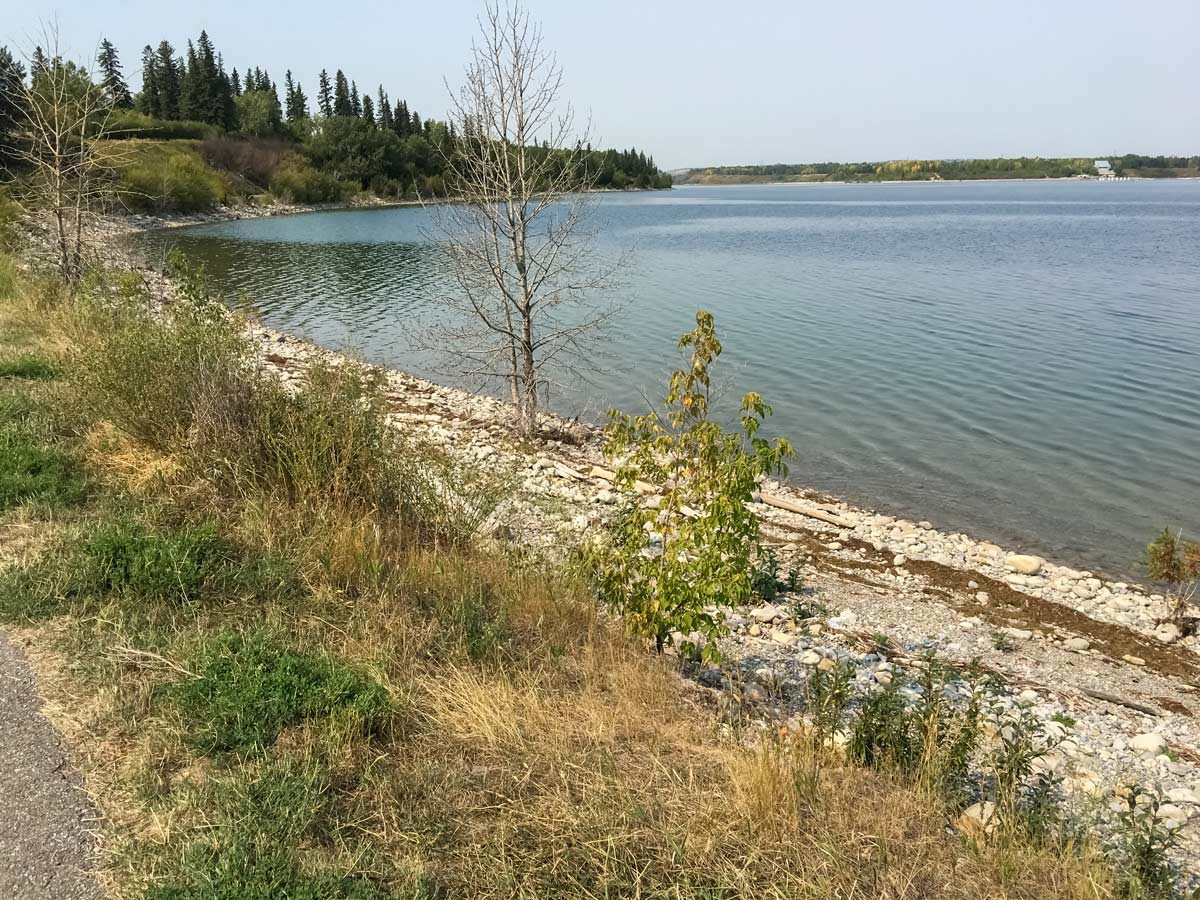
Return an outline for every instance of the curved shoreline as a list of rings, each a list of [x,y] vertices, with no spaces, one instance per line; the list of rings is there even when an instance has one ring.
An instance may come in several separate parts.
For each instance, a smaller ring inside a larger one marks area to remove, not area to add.
[[[976,539],[961,532],[945,532],[934,528],[931,522],[882,513],[871,504],[854,503],[812,487],[788,484],[775,486],[775,490],[810,502],[815,501],[854,520],[849,536],[864,541],[876,550],[993,576],[1037,598],[1057,602],[1112,623],[1132,627],[1144,634],[1154,635],[1158,622],[1168,614],[1166,597],[1149,586],[1130,578],[1109,577],[1039,555],[1039,571],[1028,575],[1009,570],[1004,561],[1011,555],[1029,555],[1023,551],[1008,551],[992,541]],[[131,232],[199,225],[241,219],[353,209],[388,208],[389,203],[344,206],[225,207],[214,213],[180,216],[149,216],[111,217],[105,221],[101,243],[110,262],[146,269],[146,262],[120,240]],[[442,385],[399,370],[386,370],[390,379],[426,395],[436,394],[455,406],[478,409],[480,404],[490,405],[488,416],[497,422],[511,422],[506,403],[496,398]],[[300,337],[257,325],[271,347],[304,348],[340,359],[350,355],[314,344]],[[575,423],[572,427],[586,430],[593,445],[592,463],[601,463],[597,447],[597,427]],[[567,420],[550,416],[563,428]],[[306,356],[304,351],[289,356]]]

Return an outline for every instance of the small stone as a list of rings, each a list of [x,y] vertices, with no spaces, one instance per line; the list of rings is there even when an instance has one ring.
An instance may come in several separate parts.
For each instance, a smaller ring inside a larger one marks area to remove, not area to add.
[[[1033,632],[1030,630],[1012,627],[1006,627],[1001,629],[1002,632],[1015,639],[1022,640],[1027,640],[1033,637]]]
[[[783,611],[776,606],[768,604],[750,611],[749,617],[760,623],[768,623],[783,616]]]
[[[970,580],[967,585],[969,590],[976,590],[979,588],[979,584],[974,580]]]
[[[1128,654],[1122,656],[1122,660],[1130,664],[1138,666],[1143,666],[1146,664],[1143,658]]]
[[[1174,623],[1164,623],[1155,628],[1155,637],[1164,643],[1173,643],[1179,640],[1181,636],[1180,629]]]
[[[990,801],[982,801],[969,806],[958,818],[957,825],[960,830],[972,837],[978,838],[988,835],[995,829],[995,804]]]
[[[827,671],[834,669],[837,664],[836,660],[825,657],[824,656],[817,664],[818,670]]]
[[[1040,571],[1043,564],[1044,560],[1036,556],[1016,554],[1011,554],[1006,559],[1006,566],[1015,572],[1025,575],[1037,575]]]
[[[975,594],[976,601],[982,604],[987,605],[990,601],[990,594],[985,591],[980,591]]]
[[[897,554],[893,560],[893,565],[897,567],[901,567],[905,565],[908,561],[906,556],[902,554]]]
[[[817,666],[824,658],[820,653],[815,650],[810,649],[800,656],[799,661],[802,665],[811,666]]]
[[[771,633],[771,639],[775,642],[787,646],[792,646],[799,642],[800,638],[794,634],[790,634],[776,630]]]
[[[894,675],[892,671],[885,669],[880,669],[873,672],[873,677],[876,682],[882,685],[887,685],[892,683]]]
[[[1139,753],[1147,755],[1157,755],[1163,752],[1167,747],[1167,742],[1160,734],[1151,732],[1138,735],[1128,742],[1129,748]]]
[[[1064,643],[1065,649],[1078,652],[1087,651],[1090,647],[1090,642],[1084,638],[1078,637],[1068,638]]]
[[[754,624],[749,627],[748,632],[751,636],[756,637],[761,636],[762,632],[762,627],[758,624]]]

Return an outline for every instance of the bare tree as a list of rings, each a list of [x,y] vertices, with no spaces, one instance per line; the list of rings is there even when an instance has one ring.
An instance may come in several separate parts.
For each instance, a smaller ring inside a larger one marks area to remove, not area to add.
[[[458,291],[444,300],[452,315],[439,329],[462,364],[460,373],[505,380],[524,432],[532,433],[537,427],[540,394],[545,395],[557,374],[583,371],[590,341],[614,310],[595,301],[595,292],[608,284],[620,261],[604,262],[595,251],[593,234],[586,225],[596,173],[589,171],[586,128],[577,134],[570,106],[560,107],[562,72],[555,55],[544,46],[541,29],[515,0],[504,7],[489,3],[459,93],[452,93],[452,118],[459,139],[442,143],[448,192],[456,201],[433,209],[436,235],[448,250]]]
[[[111,103],[90,68],[62,59],[57,26],[43,28],[43,42],[30,58],[29,81],[19,80],[9,83],[5,89],[19,93],[14,102],[20,113],[11,155],[23,175],[17,197],[27,212],[48,217],[55,254],[62,277],[71,283],[81,277],[90,224],[112,198],[114,170],[122,163],[122,152],[106,141],[111,135]]]

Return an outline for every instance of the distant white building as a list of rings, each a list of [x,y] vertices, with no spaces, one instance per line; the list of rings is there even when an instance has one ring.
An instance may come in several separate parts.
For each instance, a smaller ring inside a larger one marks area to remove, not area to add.
[[[1097,176],[1103,178],[1115,178],[1115,174],[1108,160],[1094,160],[1094,166],[1097,172]]]

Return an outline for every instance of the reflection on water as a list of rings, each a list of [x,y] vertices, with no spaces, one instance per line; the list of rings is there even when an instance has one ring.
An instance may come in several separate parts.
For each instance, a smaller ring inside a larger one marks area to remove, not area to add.
[[[792,479],[853,499],[929,519],[937,524],[1132,576],[1139,546],[1163,523],[1200,530],[1200,183],[1170,182],[762,186],[603,196],[601,252],[635,251],[617,298],[626,305],[613,330],[607,371],[554,402],[560,410],[597,416],[610,405],[639,410],[643,395],[656,396],[674,359],[670,350],[698,307],[713,311],[726,347],[725,366],[734,393],[758,388],[775,407],[774,425],[800,448]],[[433,355],[413,345],[440,309],[435,299],[451,289],[446,258],[424,235],[425,210],[395,209],[262,219],[155,233],[141,239],[153,253],[175,244],[200,261],[230,294],[244,294],[270,324],[420,375],[441,373]]]

